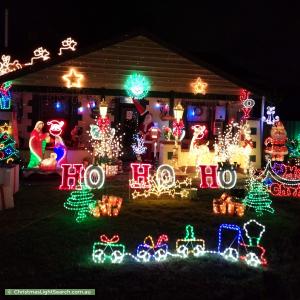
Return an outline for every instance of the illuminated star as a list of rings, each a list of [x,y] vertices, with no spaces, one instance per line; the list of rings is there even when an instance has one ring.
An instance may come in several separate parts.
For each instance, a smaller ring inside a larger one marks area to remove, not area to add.
[[[0,127],[0,132],[2,133],[3,132],[7,132],[11,130],[11,126],[10,126],[6,123],[5,123],[1,126]]]
[[[174,198],[176,193],[175,190],[176,189],[172,189],[170,192],[170,195]]]
[[[75,69],[70,69],[69,73],[62,76],[63,80],[66,82],[66,86],[69,88],[74,87],[80,88],[81,86],[81,80],[83,80],[84,76],[82,74],[78,73],[77,73]]]
[[[181,196],[184,197],[188,197],[189,193],[189,191],[185,189],[181,191]]]
[[[204,82],[199,76],[195,81],[191,83],[191,85],[193,89],[194,94],[201,94],[205,95],[206,94],[206,90],[208,85],[206,82]]]
[[[133,199],[134,199],[139,196],[139,192],[138,192],[135,190],[132,194]]]
[[[149,197],[150,195],[150,189],[144,191],[144,195],[145,197]]]

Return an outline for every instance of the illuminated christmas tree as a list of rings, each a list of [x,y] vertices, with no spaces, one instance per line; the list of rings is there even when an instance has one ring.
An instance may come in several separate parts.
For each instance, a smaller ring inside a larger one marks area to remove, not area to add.
[[[67,209],[77,211],[76,220],[79,223],[85,220],[87,216],[90,212],[90,205],[95,202],[93,199],[94,196],[90,189],[88,188],[83,184],[82,185],[82,190],[78,190],[72,191],[70,196],[64,204],[64,207]]]
[[[1,129],[6,127],[8,128],[11,126],[7,126],[3,125],[5,126],[1,126],[0,133],[0,163],[7,163],[7,164],[11,163],[19,158],[19,152],[15,147],[15,141],[10,135],[7,131],[9,130]]]
[[[270,199],[269,194],[266,187],[265,187],[263,183],[256,179],[252,178],[251,178],[249,182],[249,189],[248,193],[246,197],[243,201],[243,204],[250,207],[254,209],[258,216],[262,216],[264,211],[271,213],[274,213],[274,209],[269,206],[272,204],[272,200]]]

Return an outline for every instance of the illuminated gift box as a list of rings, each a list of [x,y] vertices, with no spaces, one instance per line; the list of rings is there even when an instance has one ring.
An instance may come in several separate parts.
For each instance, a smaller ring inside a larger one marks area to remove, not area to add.
[[[119,212],[120,211],[123,199],[119,197],[111,195],[102,195],[102,200],[98,200],[96,204],[91,207],[91,213],[94,217],[107,216],[111,217],[112,216],[118,216]]]
[[[123,260],[125,253],[125,246],[122,244],[118,243],[119,241],[119,236],[117,235],[113,236],[110,240],[106,235],[101,235],[100,238],[100,242],[95,242],[93,246],[93,250],[92,257],[94,262],[97,263],[104,263],[105,261],[109,261],[112,263],[121,263]]]
[[[168,237],[165,235],[160,235],[156,244],[154,244],[153,238],[149,234],[144,240],[144,242],[137,247],[137,257],[143,261],[143,262],[147,262],[153,259],[157,261],[161,261],[166,259],[167,257],[168,249],[168,245],[165,243],[168,241]]]
[[[233,201],[231,196],[225,193],[223,193],[219,199],[214,199],[213,202],[213,212],[216,214],[226,214],[233,215],[235,214],[241,217],[244,215],[245,207],[243,204],[236,202]]]

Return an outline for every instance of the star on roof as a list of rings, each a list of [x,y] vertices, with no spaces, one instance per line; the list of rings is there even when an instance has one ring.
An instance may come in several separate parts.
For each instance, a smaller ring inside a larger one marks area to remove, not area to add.
[[[69,73],[62,76],[63,80],[66,82],[66,86],[69,88],[74,87],[80,88],[81,86],[81,80],[83,80],[84,76],[76,71],[75,69],[71,68],[69,71]]]
[[[191,83],[191,85],[193,89],[194,94],[201,94],[205,95],[206,93],[207,88],[208,84],[205,82],[204,82],[199,76],[195,81]]]

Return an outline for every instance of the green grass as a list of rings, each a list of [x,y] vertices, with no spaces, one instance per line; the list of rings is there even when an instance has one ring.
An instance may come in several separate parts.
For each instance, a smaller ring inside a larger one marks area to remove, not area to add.
[[[64,209],[63,204],[70,192],[57,191],[58,180],[39,181],[29,180],[23,182],[20,192],[15,195],[15,209],[0,212],[0,288],[95,288],[98,296],[103,298],[135,298],[142,299],[156,298],[160,299],[169,296],[176,298],[209,299],[297,299],[299,291],[300,266],[299,259],[299,229],[300,199],[273,199],[273,206],[276,211],[274,215],[267,214],[258,219],[252,211],[247,211],[244,218],[224,216],[216,216],[212,214],[212,198],[219,195],[222,191],[200,190],[196,200],[165,199],[161,200],[128,200],[128,173],[113,179],[108,179],[104,190],[96,192],[99,197],[103,193],[119,195],[125,198],[119,217],[96,219],[91,217],[84,223],[78,225],[75,221],[74,212]],[[253,269],[242,263],[229,263],[219,258],[207,257],[186,260],[176,259],[161,263],[140,264],[132,262],[120,265],[105,264],[101,265],[94,264],[91,258],[93,243],[99,239],[100,234],[112,235],[117,233],[128,251],[133,252],[138,244],[150,233],[154,238],[163,233],[169,235],[169,249],[174,252],[176,239],[184,237],[185,224],[194,224],[196,236],[205,239],[207,248],[214,250],[217,246],[217,231],[220,224],[229,223],[241,225],[251,218],[255,218],[267,227],[261,242],[267,249],[266,256],[270,265],[265,269]]]

